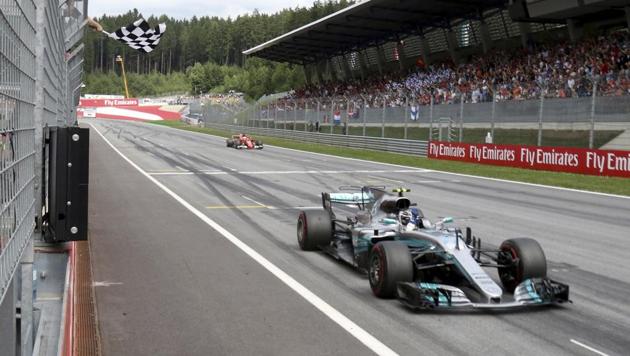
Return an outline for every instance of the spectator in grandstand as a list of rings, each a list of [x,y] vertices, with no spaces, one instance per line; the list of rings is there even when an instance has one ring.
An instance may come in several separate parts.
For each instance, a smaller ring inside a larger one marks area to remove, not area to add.
[[[547,97],[562,98],[592,96],[593,80],[598,84],[598,95],[630,95],[630,37],[627,32],[619,32],[609,36],[583,40],[579,43],[531,44],[525,49],[516,51],[498,50],[471,58],[468,62],[457,66],[448,61],[427,66],[424,62],[412,73],[406,76],[387,74],[380,78],[373,78],[363,81],[349,81],[311,85],[293,92],[287,99],[323,98],[342,97],[351,98],[360,105],[368,107],[403,106],[410,97],[423,105],[449,103],[456,103],[462,100],[473,103],[491,101],[493,97],[498,101],[537,99],[542,93]]]

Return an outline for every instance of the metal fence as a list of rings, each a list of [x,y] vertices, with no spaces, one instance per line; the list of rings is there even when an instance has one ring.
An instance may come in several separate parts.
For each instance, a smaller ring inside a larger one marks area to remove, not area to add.
[[[427,141],[360,136],[332,134],[268,128],[256,127],[252,127],[206,122],[206,127],[210,127],[235,133],[245,132],[259,135],[296,140],[304,142],[359,149],[366,149],[383,151],[415,155],[426,157],[427,153]]]
[[[227,110],[219,106],[207,106],[197,112],[203,115],[207,122],[238,124],[243,126],[308,131],[319,130],[323,132],[408,139],[438,139],[441,131],[437,127],[451,126],[456,132],[454,139],[466,141],[470,136],[465,133],[469,129],[476,129],[477,137],[480,131],[487,131],[495,140],[503,133],[494,129],[528,129],[537,131],[537,144],[541,144],[545,130],[584,130],[589,132],[587,145],[593,148],[596,132],[600,130],[630,130],[630,96],[627,89],[611,90],[609,85],[599,81],[585,81],[577,90],[553,88],[530,88],[527,95],[507,93],[499,87],[483,92],[454,92],[441,95],[424,93],[411,95],[404,91],[383,92],[369,95],[300,99],[282,98],[264,102],[260,101],[237,112]]]
[[[0,166],[0,183],[1,199],[0,222],[0,304],[4,298],[23,251],[33,234],[35,202],[34,187],[35,171],[35,123],[34,119],[36,71],[36,43],[34,35],[36,31],[36,5],[31,1],[1,1],[0,6]]]
[[[16,319],[0,320],[0,353],[15,354],[16,349],[25,355],[31,353],[33,344],[32,311],[32,243],[36,227],[36,218],[41,210],[41,186],[46,183],[42,176],[42,132],[44,126],[66,126],[75,122],[74,108],[78,102],[80,93],[83,57],[83,47],[79,42],[83,38],[87,0],[0,0],[0,306],[7,306],[15,312],[18,299],[21,307],[20,329],[21,335],[16,336]],[[21,283],[13,284],[17,272],[21,264]],[[21,346],[11,344],[20,339]],[[10,290],[16,290],[16,294],[6,292]]]

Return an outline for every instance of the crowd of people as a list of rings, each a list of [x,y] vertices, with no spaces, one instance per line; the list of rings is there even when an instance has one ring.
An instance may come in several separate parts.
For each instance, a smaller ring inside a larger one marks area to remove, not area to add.
[[[576,43],[535,44],[520,50],[494,50],[488,53],[472,57],[465,63],[457,65],[448,61],[426,66],[422,62],[408,75],[390,74],[362,81],[354,80],[311,85],[293,91],[278,105],[287,110],[292,110],[297,104],[301,109],[308,105],[312,108],[318,102],[329,101],[333,98],[344,98],[367,107],[398,107],[410,102],[422,105],[458,103],[461,99],[468,103],[496,101],[538,99],[542,96],[549,98],[564,98],[592,96],[594,81],[597,85],[597,95],[608,96],[630,95],[630,35],[626,30],[606,36],[585,39]]]

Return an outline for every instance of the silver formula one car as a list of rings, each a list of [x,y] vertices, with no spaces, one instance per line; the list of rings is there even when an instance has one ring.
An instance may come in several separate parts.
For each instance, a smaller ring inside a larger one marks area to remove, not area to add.
[[[453,218],[445,218],[435,223],[430,222],[409,199],[403,196],[407,189],[395,189],[392,195],[382,188],[368,187],[346,187],[335,193],[322,193],[323,210],[304,210],[299,213],[297,225],[297,235],[299,246],[304,250],[320,250],[367,273],[372,291],[377,297],[386,298],[397,297],[406,305],[415,309],[452,307],[507,308],[569,302],[569,287],[546,277],[547,267],[545,255],[537,241],[529,238],[517,238],[504,241],[498,249],[482,249],[480,239],[472,235],[470,227],[463,233],[459,228],[447,227]],[[359,211],[344,219],[338,217],[333,207],[339,204],[353,207]],[[497,269],[503,289],[490,276],[483,267]]]

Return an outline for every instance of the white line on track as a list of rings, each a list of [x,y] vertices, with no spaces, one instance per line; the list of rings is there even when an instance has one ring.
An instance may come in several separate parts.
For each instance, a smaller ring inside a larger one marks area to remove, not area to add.
[[[590,346],[584,344],[580,342],[573,339],[570,339],[570,342],[575,344],[592,352],[597,354],[601,356],[609,356],[609,355],[594,348]]]
[[[149,174],[127,157],[110,142],[91,122],[90,125],[97,133],[111,148],[134,168],[161,189],[196,216],[253,259],[293,290],[358,340],[378,355],[397,355],[397,353],[363,329],[296,280],[239,239],[231,233],[160,182]]]
[[[405,182],[398,180],[382,177],[368,175],[368,178],[372,178],[377,180],[380,181],[384,181],[382,180],[393,182],[399,184],[404,184]]]
[[[263,207],[267,207],[266,205],[259,202],[253,199],[243,195],[241,195],[241,197],[260,206]]]
[[[197,172],[182,170],[184,171],[153,171],[147,172],[149,175],[154,176],[171,176],[192,175],[223,175],[232,174],[232,172],[220,171],[203,171]]]
[[[547,185],[515,181],[503,179],[479,176],[457,173],[435,170],[424,169],[424,171],[428,173],[432,172],[441,174],[445,174],[476,179],[486,180],[527,186],[550,189],[567,191],[609,197],[624,199],[630,199],[630,196],[621,195],[597,192],[576,189],[552,186]],[[352,158],[312,152],[276,146],[270,145],[265,146],[276,149],[292,151],[301,153],[345,160],[350,160],[360,162],[405,168],[413,168],[413,167],[395,164]],[[191,131],[181,130],[183,132],[198,136],[204,136],[207,138],[214,138],[223,140],[224,138],[220,136],[213,135]],[[162,127],[155,125],[157,128],[167,130],[173,128]]]

